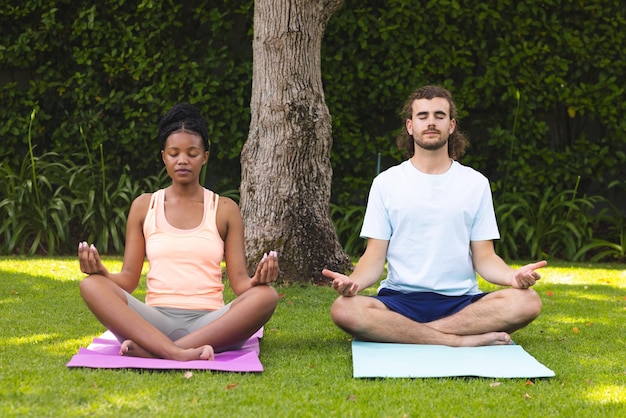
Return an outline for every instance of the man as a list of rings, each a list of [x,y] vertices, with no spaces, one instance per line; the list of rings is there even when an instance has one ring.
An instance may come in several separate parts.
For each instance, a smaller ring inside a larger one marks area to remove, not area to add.
[[[546,265],[545,261],[529,264],[516,270],[508,266],[494,251],[493,239],[499,239],[489,182],[482,174],[457,162],[464,152],[468,140],[457,130],[456,107],[449,91],[437,86],[425,86],[415,91],[408,99],[403,111],[406,128],[398,138],[398,146],[405,151],[409,159],[377,176],[372,183],[361,236],[368,238],[366,250],[350,276],[327,270],[321,272],[333,280],[332,286],[339,294],[331,309],[332,318],[337,325],[358,339],[366,341],[464,346],[511,344],[511,333],[527,325],[541,313],[541,300],[535,291],[529,288],[541,277],[536,270]],[[478,290],[476,272],[488,282],[509,287],[488,293]],[[387,262],[388,276],[381,283],[376,296],[364,296],[357,293],[377,283]]]

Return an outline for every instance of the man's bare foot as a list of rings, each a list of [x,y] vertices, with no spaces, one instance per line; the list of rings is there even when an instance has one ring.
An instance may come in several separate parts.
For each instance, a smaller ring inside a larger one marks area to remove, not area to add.
[[[509,334],[505,332],[490,332],[484,334],[472,335],[460,336],[460,342],[459,346],[466,347],[488,346],[493,345],[511,345],[511,338]]]
[[[166,358],[180,361],[199,360],[214,360],[214,348],[210,345],[205,345],[197,348],[185,349],[176,347],[177,351]],[[140,346],[132,340],[125,340],[121,345],[119,354],[122,356],[128,356],[148,358],[160,358]]]

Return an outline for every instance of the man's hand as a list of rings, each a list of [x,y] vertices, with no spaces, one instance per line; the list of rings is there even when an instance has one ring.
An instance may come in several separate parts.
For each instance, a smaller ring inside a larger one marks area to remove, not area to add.
[[[322,274],[327,277],[333,279],[332,288],[336,290],[339,295],[350,297],[358,294],[359,288],[358,284],[354,282],[347,276],[343,274],[326,269],[322,269]]]
[[[547,261],[543,260],[538,262],[529,264],[522,267],[517,270],[514,275],[512,280],[511,287],[519,289],[526,289],[534,285],[541,278],[540,274],[534,271],[547,265]]]

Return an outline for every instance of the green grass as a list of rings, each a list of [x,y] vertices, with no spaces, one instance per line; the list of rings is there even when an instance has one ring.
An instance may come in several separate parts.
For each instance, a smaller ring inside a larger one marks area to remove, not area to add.
[[[534,323],[514,335],[514,340],[541,362],[556,372],[556,378],[528,380],[521,379],[453,378],[427,379],[353,379],[349,337],[331,323],[329,308],[335,296],[330,288],[297,285],[277,288],[282,297],[275,315],[267,325],[261,345],[261,359],[266,371],[258,374],[245,374],[195,371],[189,379],[181,371],[156,372],[123,370],[67,369],[65,365],[80,347],[86,346],[104,330],[83,305],[78,292],[78,280],[82,275],[74,258],[0,258],[0,416],[150,416],[357,417],[574,416],[626,417],[626,271],[623,265],[552,265],[543,270],[544,278],[536,287],[544,302],[544,312]],[[119,269],[121,260],[108,258],[105,262],[111,270]]]

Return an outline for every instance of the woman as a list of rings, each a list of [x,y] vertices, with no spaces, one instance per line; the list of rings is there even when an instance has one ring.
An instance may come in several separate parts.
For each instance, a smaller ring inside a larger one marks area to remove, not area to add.
[[[272,250],[261,259],[252,278],[248,276],[244,251],[243,223],[238,206],[231,199],[219,196],[201,186],[199,176],[209,157],[206,123],[195,106],[180,104],[173,107],[158,124],[162,158],[172,182],[167,188],[140,196],[132,203],[127,221],[126,242],[122,270],[118,273],[110,273],[104,266],[94,245],[82,242],[77,246],[81,271],[89,275],[79,283],[81,295],[92,312],[122,343],[119,355],[165,358],[177,360],[214,359],[214,352],[238,348],[271,318],[278,302],[278,295],[270,285],[276,281],[278,274],[277,254]],[[151,266],[147,276],[146,304],[131,296],[139,282],[145,257]],[[224,307],[221,261],[225,260],[230,285],[238,298]]]

